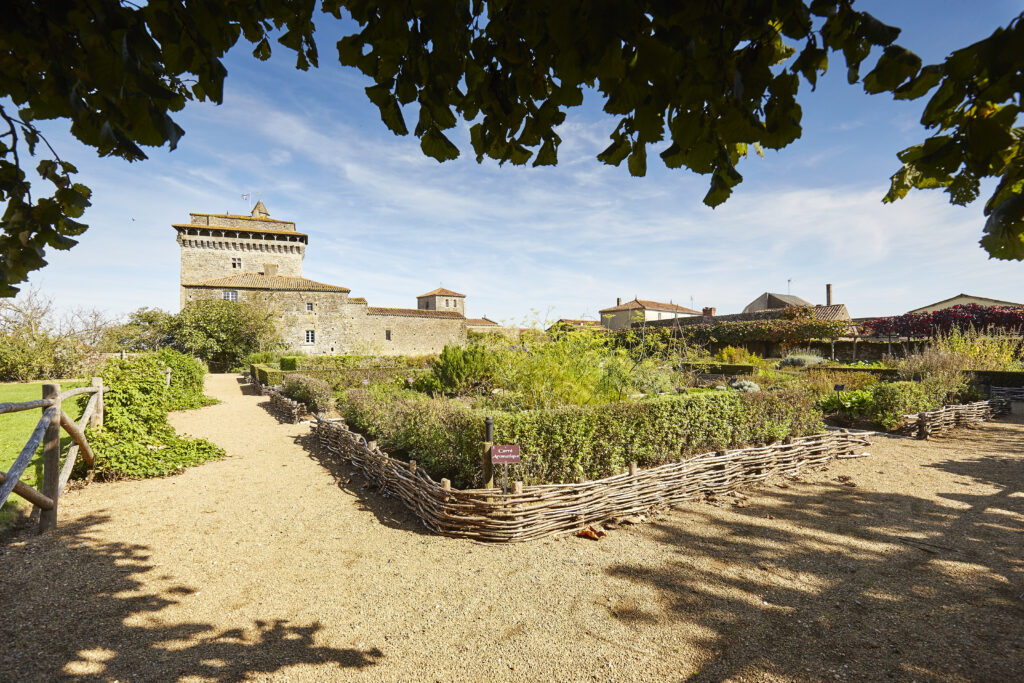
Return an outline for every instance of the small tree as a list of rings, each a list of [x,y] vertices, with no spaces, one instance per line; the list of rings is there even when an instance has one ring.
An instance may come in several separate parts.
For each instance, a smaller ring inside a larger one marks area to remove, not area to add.
[[[139,352],[154,351],[169,345],[171,341],[169,332],[173,315],[160,309],[143,307],[131,313],[125,322],[109,327],[104,333],[100,343],[103,350],[110,352],[123,351]]]
[[[274,322],[274,311],[247,303],[218,300],[200,300],[188,304],[170,323],[169,330],[173,346],[203,360],[215,371],[225,371],[237,366],[251,353],[280,347],[282,343]]]

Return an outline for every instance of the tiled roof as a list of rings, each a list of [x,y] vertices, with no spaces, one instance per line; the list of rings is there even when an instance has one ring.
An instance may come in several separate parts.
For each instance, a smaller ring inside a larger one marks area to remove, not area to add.
[[[295,291],[350,292],[348,288],[322,283],[300,277],[286,276],[269,276],[258,273],[245,272],[235,275],[204,281],[182,284],[186,287],[220,288],[227,287],[243,289],[250,289],[284,291]]]
[[[367,300],[363,297],[351,297],[347,299],[349,303],[366,304]]]
[[[308,237],[308,234],[299,232],[292,230],[279,230],[251,227],[239,227],[212,225],[190,224],[173,224],[174,229],[187,228],[195,228],[209,230],[215,230],[239,232],[246,232],[287,235],[293,235],[303,237]],[[264,219],[254,219],[250,218],[250,220],[266,220]]]
[[[424,317],[428,318],[455,319],[464,320],[464,316],[460,313],[452,311],[441,311],[417,309],[377,307],[367,307],[367,315],[380,316]]]
[[[416,298],[421,298],[431,296],[440,296],[461,297],[465,298],[466,295],[447,289],[439,288],[420,295]]]
[[[222,218],[239,219],[263,221],[281,223],[294,223],[290,221],[260,216],[255,216],[248,214],[222,214],[208,213],[190,212],[190,215],[201,216],[206,216]]]
[[[600,310],[599,313],[604,313],[621,311],[639,309],[684,313],[694,315],[700,315],[701,313],[695,310],[669,303],[658,302],[649,300],[643,300],[635,299],[623,304]]]
[[[851,318],[845,304],[835,304],[824,306],[814,306],[814,315],[816,320],[832,320],[849,321]]]
[[[778,300],[787,306],[794,306],[798,307],[811,306],[812,304],[797,296],[788,294],[770,293],[765,293],[770,297]]]
[[[485,317],[483,318],[466,318],[466,325],[485,326],[496,326],[499,324]]]

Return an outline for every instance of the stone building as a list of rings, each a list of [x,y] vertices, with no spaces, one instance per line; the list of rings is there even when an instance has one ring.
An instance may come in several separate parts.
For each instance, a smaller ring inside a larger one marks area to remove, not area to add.
[[[616,330],[630,327],[633,323],[663,320],[670,320],[682,317],[700,316],[700,312],[671,303],[635,299],[624,303],[619,297],[615,306],[600,310],[601,325],[611,330]]]
[[[302,264],[309,236],[296,231],[294,222],[272,219],[261,201],[257,203],[250,216],[192,213],[190,223],[174,225],[181,253],[180,300],[182,307],[198,299],[217,299],[261,303],[277,311],[279,328],[289,349],[304,351],[311,355],[338,354],[409,355],[439,353],[446,344],[464,344],[467,337],[464,294],[440,289],[418,297],[417,309],[371,307],[363,297],[350,297],[348,288],[310,280],[302,276]]]

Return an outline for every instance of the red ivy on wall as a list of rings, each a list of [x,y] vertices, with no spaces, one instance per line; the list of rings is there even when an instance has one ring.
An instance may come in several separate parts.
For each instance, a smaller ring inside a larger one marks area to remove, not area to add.
[[[966,304],[927,313],[909,313],[898,316],[876,318],[861,324],[862,331],[866,334],[880,336],[929,337],[941,332],[947,332],[954,328],[963,329],[972,328],[982,330],[1000,330],[1014,332],[1024,331],[1024,307],[984,306],[977,304]]]

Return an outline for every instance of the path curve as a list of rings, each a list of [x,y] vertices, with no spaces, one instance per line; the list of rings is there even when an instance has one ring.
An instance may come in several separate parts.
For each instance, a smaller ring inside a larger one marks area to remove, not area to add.
[[[883,440],[870,449],[874,455],[757,489],[727,505],[687,504],[648,524],[614,530],[598,544],[573,537],[511,546],[486,546],[429,535],[406,510],[370,491],[346,467],[318,461],[308,448],[310,426],[280,424],[265,411],[266,398],[244,393],[239,376],[210,375],[206,390],[223,403],[171,416],[177,430],[210,439],[227,449],[229,457],[162,479],[94,484],[63,496],[58,532],[41,537],[24,536],[0,548],[0,586],[13,614],[0,624],[0,679],[37,680],[384,680],[813,680],[821,677],[1007,679],[1024,667],[1020,630],[1024,517],[1020,418],[927,443]]]

